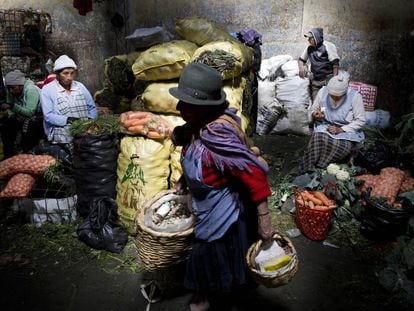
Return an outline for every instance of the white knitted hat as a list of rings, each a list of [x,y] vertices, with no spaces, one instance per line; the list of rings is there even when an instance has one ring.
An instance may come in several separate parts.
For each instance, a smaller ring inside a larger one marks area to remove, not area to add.
[[[327,86],[329,94],[335,96],[340,96],[344,95],[347,91],[349,82],[349,74],[345,74],[341,73],[336,76],[332,77],[329,81]]]
[[[53,71],[55,72],[59,71],[65,68],[72,68],[77,69],[77,65],[75,63],[71,58],[66,55],[62,55],[55,60]]]

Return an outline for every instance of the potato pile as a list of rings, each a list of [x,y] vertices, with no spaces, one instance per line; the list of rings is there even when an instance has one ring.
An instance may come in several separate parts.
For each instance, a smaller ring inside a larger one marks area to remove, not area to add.
[[[368,174],[357,176],[356,175],[355,180],[363,180],[365,181],[360,190],[363,191],[370,187],[372,188],[371,195],[373,197],[381,197],[386,198],[390,206],[397,208],[401,206],[398,204],[394,204],[397,196],[399,192],[409,191],[414,189],[414,178],[407,176],[404,171],[397,168],[391,167],[387,167],[380,170],[380,175],[372,175]]]
[[[6,186],[0,193],[0,197],[17,198],[24,198],[29,194],[33,187],[36,181],[36,178],[29,174],[22,173],[18,173],[11,177]]]
[[[4,189],[0,192],[0,197],[15,198],[24,198],[29,194],[35,184],[36,178],[42,174],[47,168],[56,163],[56,159],[49,155],[19,154],[4,160],[0,162],[0,180],[8,180],[7,184]]]

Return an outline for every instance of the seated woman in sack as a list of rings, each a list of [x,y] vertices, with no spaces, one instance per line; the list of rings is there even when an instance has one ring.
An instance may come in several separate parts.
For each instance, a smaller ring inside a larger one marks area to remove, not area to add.
[[[359,147],[363,144],[365,138],[363,130],[365,123],[365,112],[362,97],[358,92],[348,87],[349,81],[349,74],[345,72],[340,73],[329,81],[328,85],[323,87],[318,93],[313,104],[310,108],[310,121],[314,123],[314,130],[304,154],[299,163],[299,173],[302,174],[316,167],[321,168],[327,167],[329,163],[337,162],[351,155],[352,151]]]

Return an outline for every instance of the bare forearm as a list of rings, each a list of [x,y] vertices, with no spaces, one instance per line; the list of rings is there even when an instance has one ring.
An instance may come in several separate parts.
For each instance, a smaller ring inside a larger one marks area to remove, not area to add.
[[[265,243],[267,243],[272,240],[271,239],[274,233],[274,230],[271,222],[271,218],[269,212],[267,200],[260,202],[257,206],[258,221],[259,233],[260,236]]]
[[[269,214],[268,203],[266,199],[265,201],[263,201],[257,205],[257,210],[258,216],[263,215]]]

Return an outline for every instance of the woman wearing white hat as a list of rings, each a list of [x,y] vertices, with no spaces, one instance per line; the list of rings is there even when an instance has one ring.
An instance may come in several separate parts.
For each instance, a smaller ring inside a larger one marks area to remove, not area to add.
[[[349,156],[356,146],[360,146],[364,141],[365,138],[363,130],[365,123],[365,112],[362,97],[358,92],[348,87],[349,81],[349,76],[345,71],[330,79],[328,86],[324,86],[318,93],[313,104],[310,108],[310,121],[314,123],[314,131],[309,142],[307,149],[299,164],[299,173],[304,173],[316,167],[325,168],[329,163],[333,163],[341,160]]]
[[[91,119],[97,117],[97,110],[91,94],[82,83],[74,80],[76,74],[77,66],[73,60],[66,55],[63,55],[56,59],[53,69],[56,75],[56,79],[43,87],[41,93],[41,104],[44,117],[44,128],[49,142],[59,144],[71,144],[72,138],[69,132],[69,124],[75,120],[82,119]]]

